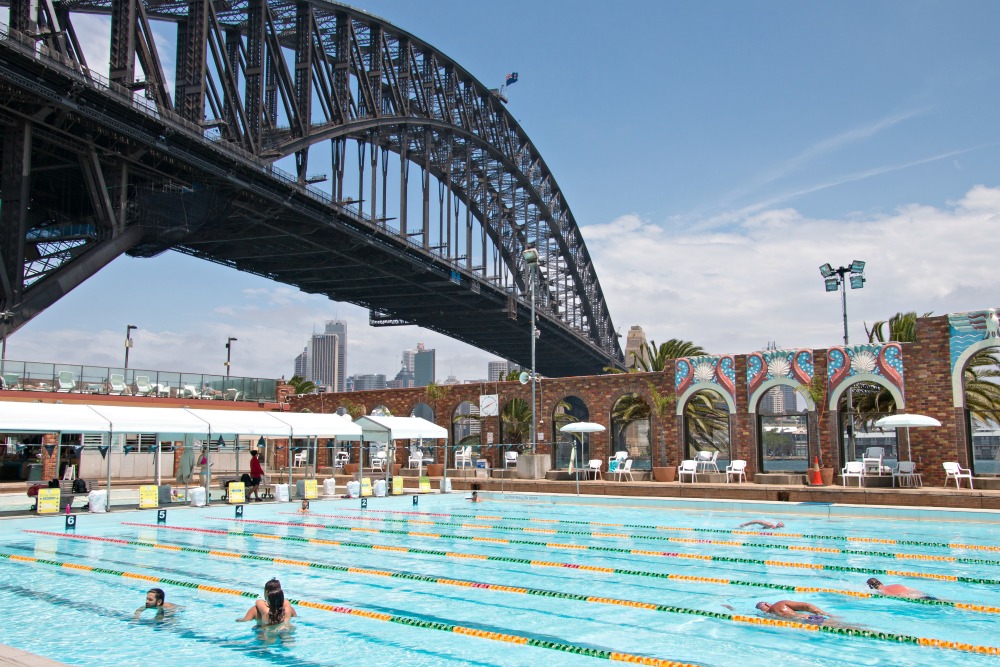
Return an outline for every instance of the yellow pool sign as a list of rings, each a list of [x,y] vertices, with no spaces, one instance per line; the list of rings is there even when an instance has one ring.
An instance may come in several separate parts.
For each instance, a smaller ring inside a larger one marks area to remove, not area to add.
[[[372,484],[370,478],[364,477],[361,481],[361,497],[368,497],[372,496]]]
[[[400,475],[392,478],[392,495],[399,495],[403,494],[404,490],[403,483],[403,479]]]
[[[228,502],[231,504],[242,504],[246,502],[246,497],[245,484],[241,481],[239,482],[231,482],[228,487]]]
[[[419,493],[430,493],[431,489],[430,478],[427,476],[421,476],[419,479]]]
[[[44,488],[38,490],[37,503],[37,514],[59,513],[60,509],[61,490],[58,488]]]
[[[158,508],[158,496],[159,498],[158,486],[154,485],[141,485],[139,488],[139,509]]]
[[[306,479],[304,482],[304,499],[318,499],[317,479]]]

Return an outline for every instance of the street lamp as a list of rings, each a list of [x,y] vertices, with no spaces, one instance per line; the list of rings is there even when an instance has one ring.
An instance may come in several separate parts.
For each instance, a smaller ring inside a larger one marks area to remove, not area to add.
[[[529,267],[529,282],[531,297],[530,335],[531,343],[531,411],[532,418],[531,445],[532,454],[536,453],[537,439],[536,414],[536,336],[535,287],[539,256],[536,248],[530,247],[523,251],[522,257]]]
[[[4,371],[6,353],[6,342],[8,334],[9,323],[14,314],[11,310],[5,310],[0,312],[0,318],[3,322],[2,339],[2,350],[0,350],[0,375],[1,377]]]
[[[226,376],[228,379],[230,375],[231,357],[231,343],[238,340],[234,337],[228,337],[225,347],[227,351],[227,359],[225,363],[226,369]]]
[[[133,345],[133,340],[130,335],[132,330],[136,330],[138,326],[129,324],[126,330],[125,348],[124,371],[128,369],[129,352]]]
[[[818,268],[825,281],[826,292],[834,292],[840,289],[841,295],[844,335],[845,354],[849,341],[846,296],[846,286],[849,281],[852,289],[862,289],[866,280],[864,273],[865,261],[855,260],[848,266],[834,269],[831,264],[827,263]],[[853,397],[853,387],[848,385],[847,406],[849,451],[852,459],[854,456],[854,446]]]

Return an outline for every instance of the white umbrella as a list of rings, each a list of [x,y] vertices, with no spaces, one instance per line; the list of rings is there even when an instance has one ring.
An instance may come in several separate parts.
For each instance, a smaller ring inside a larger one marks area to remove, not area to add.
[[[907,428],[907,436],[908,461],[912,460],[912,456],[910,446],[910,436],[909,431],[910,427],[942,426],[937,419],[928,416],[903,413],[884,417],[876,421],[874,425],[880,428]]]
[[[581,434],[598,432],[602,432],[606,430],[604,426],[596,423],[588,422],[573,422],[560,427],[561,432],[573,434]],[[576,476],[577,490],[577,495],[579,495],[579,483],[578,468],[574,471],[576,448],[575,445],[571,451],[570,472]]]

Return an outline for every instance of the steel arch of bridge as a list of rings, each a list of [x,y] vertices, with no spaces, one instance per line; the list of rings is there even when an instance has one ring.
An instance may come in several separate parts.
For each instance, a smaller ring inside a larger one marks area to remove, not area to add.
[[[538,248],[539,371],[551,375],[593,373],[623,357],[594,267],[570,209],[543,159],[504,105],[501,91],[491,90],[430,45],[376,17],[346,6],[327,2],[141,2],[137,0],[11,0],[9,29],[0,42],[0,81],[10,98],[3,111],[2,251],[5,307],[20,325],[123,251],[143,257],[170,248],[370,308],[373,325],[420,324],[526,365],[529,346],[524,248]],[[110,15],[109,80],[91,72],[72,23],[82,12]],[[176,25],[175,75],[172,97],[152,29],[155,21]],[[320,153],[329,160],[328,192],[312,188],[309,167]],[[294,155],[295,175],[282,174],[272,163]],[[59,189],[41,173],[41,161],[61,175]],[[78,183],[79,199],[66,200],[67,180]]]

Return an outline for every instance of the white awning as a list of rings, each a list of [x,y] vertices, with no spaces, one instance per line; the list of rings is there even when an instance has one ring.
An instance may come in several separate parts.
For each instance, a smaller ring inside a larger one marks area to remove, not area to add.
[[[352,423],[361,427],[364,441],[385,442],[392,440],[429,439],[448,439],[448,430],[420,417],[404,417],[362,416]]]
[[[362,436],[362,427],[334,413],[314,413],[282,412],[280,413],[265,413],[287,425],[292,430],[292,437],[310,437],[337,438],[347,440],[359,440]]]
[[[185,411],[203,421],[214,435],[225,434],[283,437],[291,437],[291,430],[289,425],[280,420],[270,412],[242,410],[218,410],[185,408]]]
[[[208,434],[209,424],[184,408],[165,408],[111,405],[89,405],[91,410],[110,422],[110,431],[119,434],[153,433]]]
[[[105,419],[85,405],[5,401],[0,401],[0,432],[68,433],[107,433],[110,429],[109,420]]]

